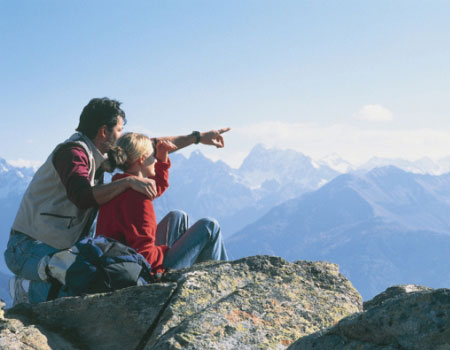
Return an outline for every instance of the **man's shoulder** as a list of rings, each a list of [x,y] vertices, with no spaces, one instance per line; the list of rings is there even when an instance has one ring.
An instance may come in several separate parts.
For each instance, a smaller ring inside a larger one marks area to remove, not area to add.
[[[58,172],[71,172],[74,167],[80,168],[80,166],[88,171],[91,165],[90,164],[89,157],[87,151],[80,144],[71,142],[67,142],[59,146],[54,152],[52,157],[52,161],[53,165]]]
[[[76,142],[69,141],[69,142],[64,143],[57,147],[54,152],[53,157],[53,159],[54,163],[56,159],[60,159],[69,160],[73,158],[80,158],[78,157],[84,158],[88,161],[88,154],[86,150],[83,146]]]
[[[75,133],[63,142],[57,145],[53,151],[53,157],[58,154],[63,154],[68,155],[72,154],[77,155],[84,155],[88,156],[89,152],[88,150],[88,146],[85,141],[82,134],[78,133]]]

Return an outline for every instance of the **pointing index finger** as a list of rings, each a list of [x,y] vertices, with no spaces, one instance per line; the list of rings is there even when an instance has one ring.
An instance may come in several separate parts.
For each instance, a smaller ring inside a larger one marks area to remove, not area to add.
[[[219,133],[222,134],[229,131],[230,130],[232,129],[228,127],[229,128],[223,128],[218,130]]]

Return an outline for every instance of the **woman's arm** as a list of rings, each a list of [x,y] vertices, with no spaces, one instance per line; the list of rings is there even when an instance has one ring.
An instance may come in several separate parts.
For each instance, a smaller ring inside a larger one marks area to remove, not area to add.
[[[169,175],[169,169],[171,164],[168,156],[168,152],[176,149],[176,146],[171,142],[167,140],[160,140],[156,146],[155,157],[157,161],[155,165],[155,177],[157,193],[156,197],[162,195],[169,185],[168,181]]]
[[[169,186],[169,181],[168,183],[169,175],[169,169],[171,164],[170,159],[169,160],[168,157],[166,162],[158,161],[156,162],[155,167],[155,177],[154,179],[156,183],[157,197],[161,196]]]

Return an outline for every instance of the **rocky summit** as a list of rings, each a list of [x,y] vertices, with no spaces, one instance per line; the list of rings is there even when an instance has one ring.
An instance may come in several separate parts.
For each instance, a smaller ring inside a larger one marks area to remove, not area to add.
[[[362,311],[363,306],[361,297],[351,284],[339,271],[337,265],[329,263],[301,261],[290,263],[276,257],[257,256],[229,262],[213,262],[197,265],[188,269],[170,272],[158,283],[140,287],[133,287],[109,293],[59,299],[34,305],[20,304],[1,315],[0,348],[5,349],[119,349],[123,350],[176,349],[284,349],[300,338],[334,325],[344,317]]]
[[[337,265],[329,263],[301,261],[290,263],[278,257],[256,256],[229,262],[212,262],[197,265],[191,268],[167,273],[160,282],[145,286],[128,288],[109,293],[59,299],[34,305],[20,304],[11,309],[0,312],[0,349],[53,350],[93,349],[97,350],[210,349],[367,350],[450,350],[450,289],[434,289],[413,285],[404,285],[391,287],[363,305],[360,295],[338,269]]]
[[[290,346],[288,350],[324,350],[328,349],[341,350],[450,350],[450,289],[444,289],[434,290],[424,287],[406,285],[390,288],[364,305],[364,312],[354,314],[341,320],[338,324],[330,328],[302,338]]]

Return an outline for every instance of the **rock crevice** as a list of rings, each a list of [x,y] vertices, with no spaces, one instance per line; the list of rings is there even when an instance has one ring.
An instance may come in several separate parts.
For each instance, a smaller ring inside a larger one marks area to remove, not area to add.
[[[181,286],[177,286],[171,293],[163,307],[161,309],[157,316],[156,316],[154,321],[149,328],[145,333],[140,341],[137,346],[135,350],[143,350],[146,346],[153,333],[157,327],[158,324],[162,316],[164,311],[169,305],[173,297],[177,292],[177,291],[180,287]]]

